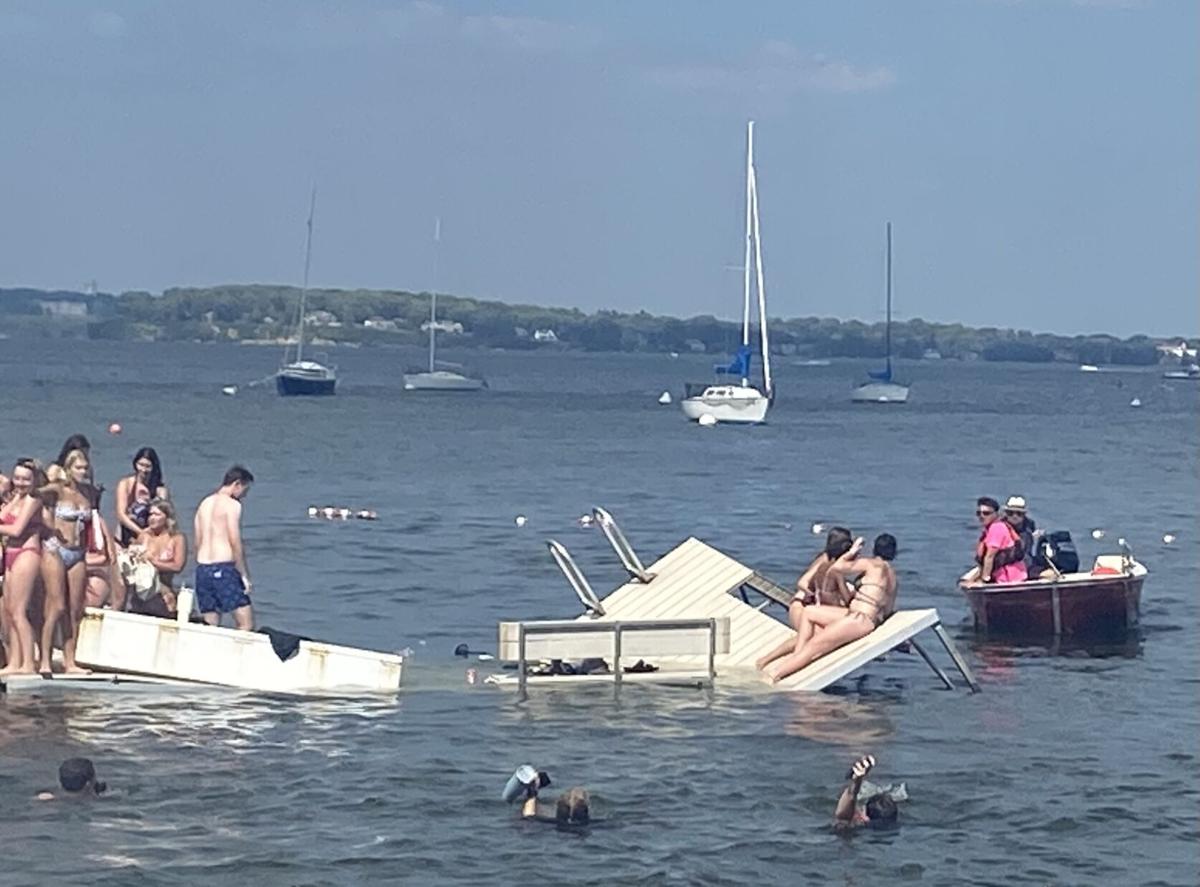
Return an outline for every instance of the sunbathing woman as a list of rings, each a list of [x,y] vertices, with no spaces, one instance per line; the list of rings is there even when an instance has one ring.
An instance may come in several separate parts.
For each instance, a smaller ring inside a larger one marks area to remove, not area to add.
[[[173,583],[175,577],[183,568],[187,560],[187,540],[183,533],[179,531],[172,505],[167,500],[154,500],[150,505],[147,529],[142,532],[137,543],[143,550],[142,557],[156,568],[158,575],[158,592],[145,599],[136,594],[131,595],[129,601],[130,611],[165,618],[174,618],[177,608],[176,595]]]
[[[861,582],[847,608],[820,605],[804,608],[795,643],[795,651],[763,670],[773,684],[800,670],[822,656],[869,634],[887,618],[894,608],[898,583],[891,563],[896,553],[896,539],[886,532],[875,539],[873,557],[857,557],[863,546],[862,537],[856,539],[851,549],[829,568],[842,575],[861,575]]]
[[[53,506],[49,513],[48,530],[43,547],[42,575],[45,588],[44,621],[41,634],[39,670],[44,674],[51,673],[51,655],[56,629],[61,628],[64,673],[86,673],[75,662],[75,650],[79,626],[83,616],[87,575],[85,559],[88,528],[92,517],[92,492],[89,484],[90,464],[84,451],[74,449],[65,459],[60,469],[49,471],[46,504]]]
[[[20,673],[35,674],[33,627],[29,619],[28,608],[40,570],[42,525],[41,520],[42,504],[34,490],[38,471],[33,460],[23,459],[18,461],[11,475],[11,489],[0,510],[0,538],[4,543],[5,580],[2,601],[7,629],[6,646],[7,663],[0,675]]]
[[[150,502],[155,499],[169,499],[169,491],[164,484],[160,460],[155,450],[149,447],[143,447],[137,451],[133,459],[134,473],[121,479],[116,488],[116,514],[120,536],[119,541],[122,546],[133,544],[147,525]]]
[[[788,611],[788,620],[794,631],[800,629],[802,615],[806,607],[816,604],[828,604],[845,608],[851,598],[851,592],[847,587],[845,577],[830,570],[831,565],[850,549],[853,537],[849,529],[838,526],[829,529],[824,549],[811,563],[797,582],[797,591]],[[767,664],[794,651],[795,643],[793,639],[789,639],[756,661],[756,668],[762,670]]]

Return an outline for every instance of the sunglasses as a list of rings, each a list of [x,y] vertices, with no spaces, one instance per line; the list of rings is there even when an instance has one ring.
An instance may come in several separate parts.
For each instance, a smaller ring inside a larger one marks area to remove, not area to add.
[[[996,513],[996,512],[992,510],[981,509],[976,511],[976,515],[981,517],[986,516],[990,516]]]

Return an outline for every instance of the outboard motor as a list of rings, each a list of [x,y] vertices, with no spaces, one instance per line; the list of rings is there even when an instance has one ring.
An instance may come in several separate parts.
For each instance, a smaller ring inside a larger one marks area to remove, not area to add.
[[[1069,531],[1059,530],[1046,533],[1042,541],[1043,553],[1053,565],[1059,573],[1071,573],[1078,572],[1080,563],[1078,553]]]

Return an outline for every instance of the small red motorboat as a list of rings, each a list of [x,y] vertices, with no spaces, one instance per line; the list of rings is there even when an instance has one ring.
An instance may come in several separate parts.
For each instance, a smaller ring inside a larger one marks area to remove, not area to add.
[[[1038,579],[1018,583],[975,585],[960,580],[960,588],[972,608],[976,628],[990,633],[1041,636],[1091,636],[1120,634],[1136,626],[1139,620],[1141,590],[1148,572],[1145,566],[1128,554],[1098,556],[1090,572],[1063,573],[1049,579]]]

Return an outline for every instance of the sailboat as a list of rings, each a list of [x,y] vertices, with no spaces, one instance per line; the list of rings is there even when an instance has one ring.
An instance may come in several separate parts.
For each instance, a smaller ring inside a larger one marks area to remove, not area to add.
[[[759,216],[753,137],[754,122],[749,120],[747,127],[745,237],[745,250],[743,268],[743,314],[742,343],[731,363],[714,367],[715,374],[731,376],[738,381],[687,385],[681,407],[685,416],[694,421],[753,424],[764,422],[775,393],[771,373]],[[757,297],[758,341],[751,342],[751,261],[753,257]],[[752,364],[756,346],[762,365],[761,385],[752,383]]]
[[[429,342],[428,370],[410,370],[404,374],[404,389],[428,391],[477,391],[487,387],[487,383],[482,377],[458,372],[461,367],[443,362],[440,369],[436,356],[436,335],[438,331],[451,332],[454,328],[450,323],[440,323],[437,319],[437,301],[436,284],[441,221],[439,217],[435,222],[434,287],[430,294],[430,318],[421,328],[428,330]]]
[[[857,402],[884,403],[906,403],[909,395],[909,386],[893,381],[891,341],[892,309],[892,248],[891,223],[888,221],[886,228],[887,249],[886,254],[886,289],[887,297],[885,340],[886,366],[883,371],[869,373],[871,380],[857,387],[852,394],[852,401]]]
[[[309,280],[315,199],[315,187],[312,192],[308,219],[303,284],[300,297],[298,327],[295,361],[287,362],[289,349],[285,348],[284,363],[276,375],[276,386],[280,396],[334,395],[336,385],[336,367],[330,367],[316,361],[304,359],[304,340],[306,316],[306,304]]]

